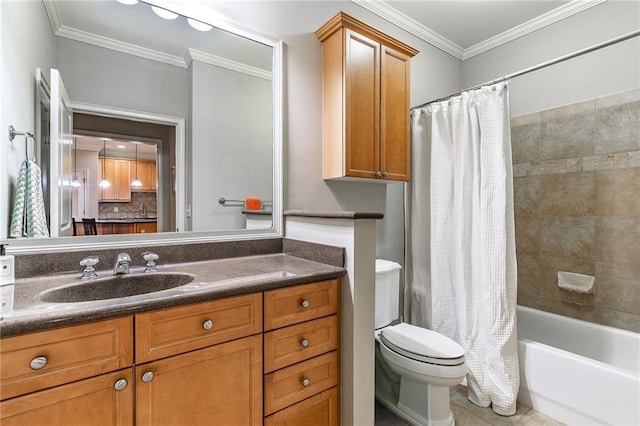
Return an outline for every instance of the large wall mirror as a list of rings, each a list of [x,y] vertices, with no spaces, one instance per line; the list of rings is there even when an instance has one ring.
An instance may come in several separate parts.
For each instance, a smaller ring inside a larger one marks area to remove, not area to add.
[[[194,0],[155,0],[147,2],[127,0],[41,0],[28,2],[0,2],[2,41],[2,128],[12,125],[20,132],[33,131],[34,138],[19,135],[2,143],[4,169],[1,176],[0,237],[15,252],[27,252],[164,243],[282,236],[282,43],[225,20],[212,9]],[[22,215],[22,236],[15,233],[16,198],[21,196],[20,168],[26,163],[40,166],[48,235],[31,235],[26,231],[30,217]]]

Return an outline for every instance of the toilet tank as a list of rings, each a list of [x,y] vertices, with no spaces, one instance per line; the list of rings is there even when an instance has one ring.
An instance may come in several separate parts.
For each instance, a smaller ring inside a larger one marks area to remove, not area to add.
[[[376,259],[375,272],[375,330],[387,326],[393,321],[399,318],[399,287],[401,266],[397,263],[392,261],[381,259]]]

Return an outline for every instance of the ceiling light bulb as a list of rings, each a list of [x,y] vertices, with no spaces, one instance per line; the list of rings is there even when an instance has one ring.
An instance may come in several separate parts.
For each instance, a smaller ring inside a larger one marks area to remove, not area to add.
[[[134,5],[138,3],[138,0],[115,0],[118,2],[122,4],[129,5]]]
[[[167,20],[171,20],[176,19],[179,15],[166,9],[161,8],[156,6],[151,6],[152,9],[154,13],[160,17]]]
[[[187,21],[190,26],[196,30],[205,32],[211,30],[213,27],[210,25],[197,20],[191,18],[187,18]]]

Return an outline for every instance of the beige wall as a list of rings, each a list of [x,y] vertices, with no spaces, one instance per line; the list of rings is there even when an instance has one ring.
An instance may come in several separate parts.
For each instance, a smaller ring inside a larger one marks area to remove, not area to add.
[[[640,89],[525,115],[512,119],[512,135],[518,271],[518,303],[524,305],[564,315],[640,332],[640,199]],[[595,294],[574,293],[557,287],[557,271],[563,271],[595,276]]]

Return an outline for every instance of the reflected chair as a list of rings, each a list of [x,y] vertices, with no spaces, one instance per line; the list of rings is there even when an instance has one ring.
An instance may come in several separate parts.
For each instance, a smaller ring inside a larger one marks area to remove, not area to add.
[[[97,230],[96,219],[94,218],[82,218],[82,222],[84,227],[84,234],[87,235],[98,235]]]

